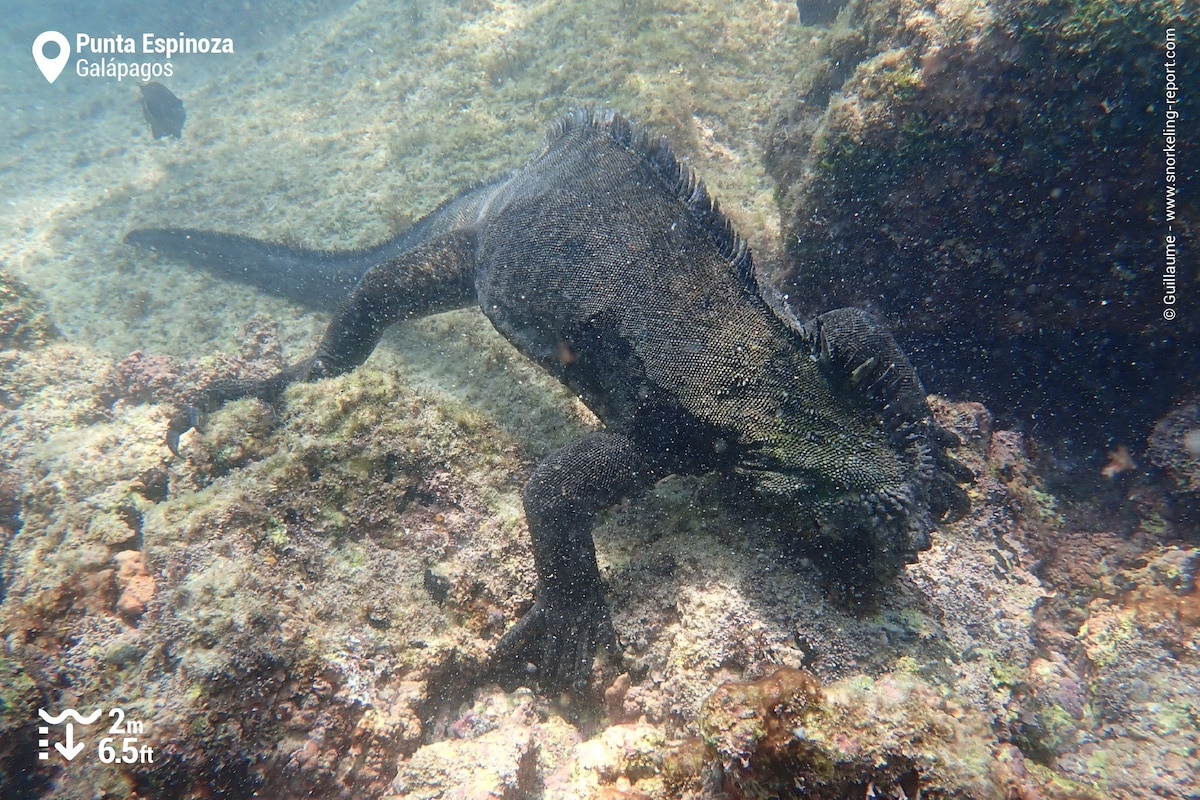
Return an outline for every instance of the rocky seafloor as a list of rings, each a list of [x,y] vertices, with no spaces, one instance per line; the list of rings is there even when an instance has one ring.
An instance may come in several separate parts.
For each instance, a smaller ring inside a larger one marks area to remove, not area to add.
[[[597,423],[580,403],[511,349],[475,311],[439,315],[394,332],[365,367],[337,379],[292,388],[276,410],[248,400],[227,406],[170,456],[162,438],[175,405],[215,377],[262,375],[306,352],[320,323],[302,309],[121,248],[121,233],[140,224],[193,224],[328,246],[369,243],[470,182],[521,163],[546,120],[569,105],[610,104],[663,131],[711,184],[768,265],[787,276],[797,249],[772,245],[778,215],[763,163],[775,163],[785,230],[796,231],[795,197],[817,195],[825,136],[796,137],[795,87],[836,79],[830,120],[852,120],[874,146],[871,124],[889,126],[879,75],[942,104],[946,71],[921,48],[967,60],[970,40],[999,16],[987,4],[852,3],[830,30],[800,27],[794,4],[646,3],[460,3],[420,10],[366,1],[253,56],[254,65],[196,88],[183,141],[149,144],[122,122],[29,145],[20,167],[9,150],[4,167],[26,184],[4,213],[0,300],[0,794],[7,798],[1102,798],[1200,798],[1200,593],[1197,588],[1200,412],[1181,381],[1172,411],[1113,452],[1067,497],[1046,481],[1063,462],[1062,443],[1001,422],[982,403],[933,397],[937,418],[963,441],[956,455],[974,474],[969,515],[938,530],[931,548],[868,607],[841,598],[816,567],[726,500],[717,480],[672,478],[608,514],[595,534],[623,656],[596,662],[590,697],[549,697],[489,674],[490,648],[532,601],[533,575],[519,492],[536,461]],[[117,709],[141,723],[154,760],[106,765],[91,757],[39,759],[38,709]],[[794,174],[778,168],[781,140],[815,153]],[[71,176],[60,173],[67,148],[79,153]]]
[[[278,364],[269,323],[259,319],[245,337],[257,346],[201,364],[137,353],[120,360],[60,341],[3,352],[4,434],[19,454],[0,487],[4,532],[3,768],[5,797],[715,797],[850,797],[870,785],[883,797],[1018,797],[1195,797],[1200,611],[1195,579],[1200,554],[1166,517],[1166,493],[1139,474],[1122,476],[1107,500],[1116,511],[1060,506],[1041,483],[1025,436],[997,429],[982,405],[936,401],[937,414],[964,442],[958,457],[976,473],[971,514],[940,531],[932,547],[869,609],[848,610],[813,566],[751,520],[733,516],[712,479],[673,479],[613,512],[595,534],[625,655],[596,665],[592,697],[571,700],[500,688],[488,672],[488,650],[532,600],[532,570],[518,495],[536,455],[525,430],[415,385],[403,365],[382,360],[342,378],[290,390],[278,417],[254,400],[232,404],[170,459],[162,446],[170,395],[212,371],[249,373]],[[37,708],[120,708],[145,724],[153,764],[37,763],[34,746]],[[541,448],[591,427],[587,414],[476,320],[438,321],[484,357],[489,385],[519,384],[511,401],[537,418]]]

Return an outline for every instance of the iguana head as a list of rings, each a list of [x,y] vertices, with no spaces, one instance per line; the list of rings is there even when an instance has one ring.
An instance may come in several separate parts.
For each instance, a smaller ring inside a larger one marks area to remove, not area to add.
[[[760,503],[767,506],[773,518],[804,532],[811,553],[852,584],[889,579],[931,545],[930,535],[937,521],[966,508],[966,496],[955,482],[964,476],[945,452],[948,435],[935,425],[916,371],[884,327],[860,309],[847,308],[824,313],[805,325],[789,320],[802,352],[799,363],[776,379],[791,381],[793,390],[775,413],[772,429],[750,446],[736,470],[748,480]]]

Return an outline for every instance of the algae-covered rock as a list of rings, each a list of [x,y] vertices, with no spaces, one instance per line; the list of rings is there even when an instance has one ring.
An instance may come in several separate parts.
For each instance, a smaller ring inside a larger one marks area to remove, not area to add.
[[[1090,0],[969,1],[927,4],[910,0],[854,0],[824,43],[824,68],[796,83],[796,99],[778,118],[767,161],[779,184],[790,265],[784,281],[793,302],[810,310],[859,304],[885,315],[931,389],[954,396],[984,399],[1007,427],[1018,419],[1052,442],[1073,442],[1062,450],[1073,459],[1091,458],[1098,471],[1110,441],[1136,447],[1171,400],[1200,374],[1200,316],[1181,312],[1177,319],[1164,319],[1165,272],[1184,283],[1195,279],[1197,239],[1196,171],[1176,168],[1175,222],[1166,219],[1164,146],[1194,152],[1197,129],[1167,115],[1196,101],[1177,94],[1175,106],[1167,107],[1166,42],[1172,35],[1177,54],[1200,52],[1196,27],[1183,21],[1183,5],[1172,0],[1143,0],[1115,4]],[[1180,56],[1173,68],[1175,86],[1200,86],[1200,62]],[[1166,375],[1183,378],[1179,385],[1162,386]],[[1176,251],[1168,253],[1166,235],[1174,235]]]
[[[1152,463],[1163,471],[1167,479],[1167,489],[1190,505],[1200,502],[1200,399],[1191,399],[1158,420],[1148,440],[1148,455]]]
[[[520,503],[507,476],[517,469],[515,446],[486,420],[399,387],[393,379],[365,369],[336,385],[302,387],[292,400],[298,415],[271,426],[269,410],[249,403],[214,417],[209,434],[185,442],[188,457],[164,466],[165,408],[113,400],[114,360],[57,345],[11,356],[4,380],[22,392],[20,410],[0,414],[0,429],[12,454],[13,525],[4,524],[0,626],[6,655],[0,675],[0,694],[13,714],[0,720],[5,741],[33,742],[37,707],[121,708],[144,727],[155,760],[136,764],[73,763],[61,797],[76,797],[83,787],[102,796],[196,797],[195,787],[232,797],[248,796],[267,779],[292,792],[312,786],[330,796],[378,797],[393,777],[397,758],[418,749],[430,709],[453,702],[481,660],[480,651],[515,614],[523,554],[505,552],[522,532],[511,509]],[[432,565],[449,576],[446,594],[438,604],[423,585],[423,574]],[[22,785],[44,785],[61,767],[34,760]],[[36,747],[0,757],[9,763]]]
[[[481,790],[498,795],[537,786],[543,797],[702,797],[714,774],[691,742],[701,701],[719,684],[805,663],[833,684],[839,677],[888,675],[900,661],[989,714],[1012,704],[990,677],[995,670],[1018,675],[1028,661],[1029,606],[1038,590],[1020,565],[1020,527],[1011,521],[997,528],[998,499],[940,536],[927,561],[868,613],[854,613],[828,594],[813,566],[787,554],[788,544],[713,496],[711,481],[675,480],[617,510],[599,529],[596,545],[613,593],[614,621],[627,641],[623,677],[602,661],[595,672],[612,717],[597,725],[592,697],[560,710],[529,692],[470,694],[488,678],[487,654],[532,598],[532,570],[518,494],[531,457],[491,416],[415,386],[405,369],[367,366],[341,378],[293,387],[276,410],[251,401],[214,413],[204,431],[184,437],[179,458],[169,458],[162,441],[167,407],[113,400],[114,361],[54,346],[13,359],[13,378],[55,372],[57,389],[26,380],[23,425],[4,429],[19,442],[20,528],[8,546],[0,631],[36,695],[89,708],[121,705],[146,726],[153,764],[74,766],[62,797],[83,786],[115,796],[198,797],[199,788],[228,796],[382,797],[399,792],[396,775],[406,775],[405,794],[454,785],[477,764],[496,779]],[[986,412],[939,404],[939,413],[965,440],[964,459],[986,472]],[[990,655],[964,658],[960,628],[977,630]],[[982,567],[998,545],[1008,553],[1005,571]],[[559,398],[561,425],[573,425],[570,398]],[[33,778],[48,781],[53,765],[40,765]],[[498,357],[495,369],[507,374],[516,366]],[[1005,499],[1004,486],[988,483],[987,492]],[[464,771],[438,772],[442,763],[459,763]]]
[[[397,796],[414,800],[517,800],[530,796],[534,788],[536,757],[530,732],[523,736],[511,729],[503,729],[470,741],[445,741],[423,748],[403,766],[391,787]]]
[[[49,317],[45,302],[23,283],[10,275],[6,270],[0,268],[0,350],[12,348],[26,348],[41,345],[59,335]]]
[[[38,736],[38,724],[37,709],[49,704],[50,698],[44,676],[30,674],[30,666],[8,655],[0,655],[0,796],[7,798],[30,798],[39,796],[46,791],[51,779],[51,772],[38,763],[37,749],[32,746]]]
[[[1059,754],[1055,764],[1062,776],[1093,781],[1119,797],[1189,797],[1200,791],[1193,755],[1200,747],[1200,586],[1197,581],[1200,553],[1195,547],[1160,547],[1139,555],[1113,576],[1112,582],[1086,607],[1086,618],[1078,631],[1089,703],[1085,710],[1091,724],[1079,733],[1080,747]]]
[[[872,680],[864,678],[841,682],[821,690],[812,676],[798,670],[782,670],[755,682],[723,684],[706,700],[700,712],[699,727],[706,742],[721,759],[728,791],[737,798],[779,797],[812,800],[838,800],[871,791],[883,797],[970,798],[980,800],[1009,796],[1006,778],[1001,773],[986,720],[910,674],[899,673]]]
[[[337,379],[293,387],[276,410],[249,401],[222,409],[165,464],[165,407],[111,401],[115,362],[55,345],[13,359],[14,377],[54,373],[58,389],[27,381],[23,422],[3,429],[17,442],[21,526],[8,544],[0,619],[18,696],[89,707],[120,705],[146,725],[153,764],[73,767],[62,797],[83,786],[118,797],[192,798],[209,791],[231,796],[381,797],[413,792],[458,786],[479,765],[480,790],[500,796],[532,786],[543,798],[710,797],[718,756],[696,746],[702,702],[719,686],[803,666],[823,679],[822,709],[854,708],[900,738],[888,777],[905,784],[906,764],[926,764],[930,775],[950,774],[909,735],[929,718],[913,697],[954,720],[996,785],[1021,785],[1007,773],[1033,754],[1047,761],[1046,781],[1086,783],[1088,704],[1109,684],[1071,688],[1081,666],[1060,661],[1057,673],[1034,660],[1035,609],[1046,594],[1031,571],[1041,530],[1062,522],[1041,503],[1036,469],[979,405],[933,402],[939,421],[961,437],[960,458],[978,474],[973,512],[939,533],[931,550],[870,608],[847,608],[777,534],[737,514],[704,479],[672,480],[614,511],[597,531],[597,548],[626,650],[620,665],[597,662],[597,695],[560,708],[524,689],[506,695],[486,688],[488,653],[533,596],[532,572],[518,491],[532,458],[491,416],[415,386],[405,369],[367,366]],[[1190,559],[1163,556],[1144,578],[1153,584],[1155,652],[1192,641],[1168,624],[1169,600],[1189,615]],[[1142,623],[1099,605],[1083,642],[1100,665],[1119,664]],[[1187,692],[1176,691],[1177,704],[1153,724],[1175,724],[1174,744],[1187,740]],[[786,729],[766,722],[739,739],[746,754]],[[1116,738],[1100,753],[1115,760],[1133,740]],[[1023,724],[1025,754],[1002,749]],[[1171,752],[1155,751],[1156,769],[1172,769]],[[49,781],[53,765],[37,765],[30,779]],[[1154,667],[1171,676],[1170,661],[1156,656]],[[596,720],[602,690],[609,719]],[[1150,707],[1123,705],[1147,717]]]
[[[721,766],[726,796],[740,800],[775,798],[802,800],[840,800],[859,797],[985,800],[1102,800],[1106,795],[1086,782],[1073,780],[1030,760],[1018,748],[995,740],[988,717],[910,672],[898,672],[871,679],[860,677],[820,688],[814,677],[802,671],[786,669],[752,682],[733,682],[719,686],[703,704],[698,721],[704,741]],[[682,755],[686,745],[674,751]]]

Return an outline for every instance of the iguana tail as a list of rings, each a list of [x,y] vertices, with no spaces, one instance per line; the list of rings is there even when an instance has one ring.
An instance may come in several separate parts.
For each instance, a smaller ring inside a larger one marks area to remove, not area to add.
[[[363,249],[336,251],[310,249],[275,243],[240,235],[185,228],[148,228],[131,230],[123,239],[126,244],[199,266],[220,277],[242,282],[317,310],[334,310],[340,301],[350,293],[369,269],[399,256],[440,235],[473,225],[501,182],[472,189],[443,204],[407,230],[375,246]]]
[[[332,310],[353,288],[369,268],[396,255],[399,239],[393,239],[371,249],[338,251],[313,250],[269,242],[245,236],[182,228],[148,228],[132,230],[123,240],[127,244],[201,267],[217,275],[248,284],[318,310]]]

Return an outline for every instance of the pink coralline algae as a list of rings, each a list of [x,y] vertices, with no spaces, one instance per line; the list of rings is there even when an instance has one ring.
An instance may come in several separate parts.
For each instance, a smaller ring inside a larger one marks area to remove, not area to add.
[[[114,559],[118,566],[116,578],[121,590],[116,606],[118,613],[128,620],[135,620],[144,614],[148,602],[153,598],[156,586],[155,579],[148,572],[141,552],[134,550],[126,550],[117,553]]]
[[[119,387],[123,397],[134,403],[157,402],[175,402],[183,400],[179,396],[179,385],[182,368],[179,359],[163,354],[150,354],[140,350],[132,353],[117,364]]]

